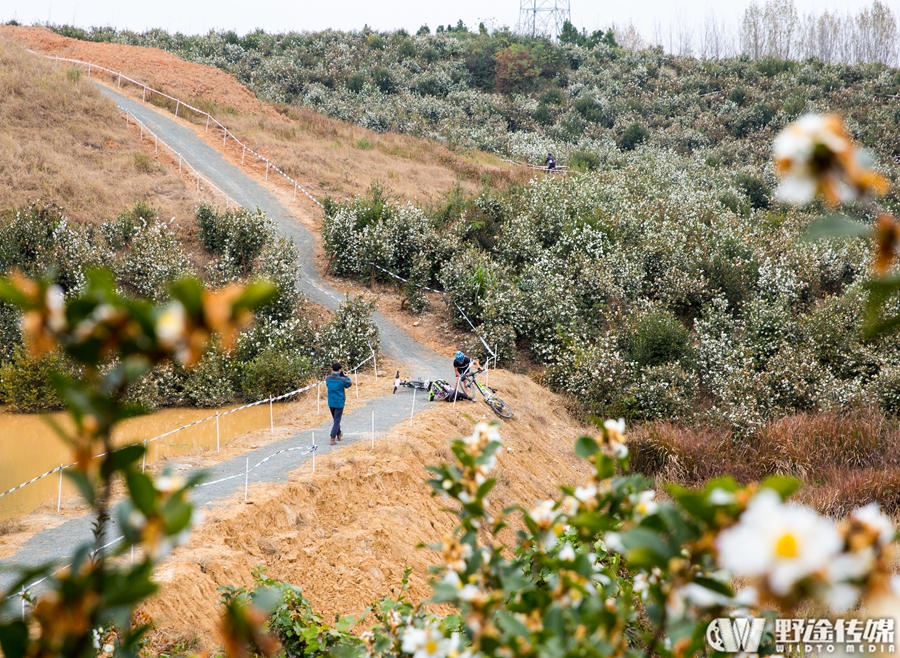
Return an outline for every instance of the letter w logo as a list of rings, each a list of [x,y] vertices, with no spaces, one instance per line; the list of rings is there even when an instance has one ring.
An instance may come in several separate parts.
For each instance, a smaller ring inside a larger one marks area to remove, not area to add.
[[[754,653],[758,650],[765,627],[765,618],[719,618],[714,620],[708,625],[706,633],[707,641],[711,647],[717,651],[731,653],[742,651]]]

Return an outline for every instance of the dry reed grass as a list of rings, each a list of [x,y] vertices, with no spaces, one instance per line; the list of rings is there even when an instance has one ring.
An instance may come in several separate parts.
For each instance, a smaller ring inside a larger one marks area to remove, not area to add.
[[[140,200],[160,209],[161,218],[177,217],[178,223],[192,221],[194,198],[176,174],[168,167],[154,167],[146,152],[132,139],[118,110],[75,70],[64,68],[30,54],[13,42],[0,39],[0,113],[3,129],[0,133],[0,208],[7,211],[37,199],[59,203],[71,220],[94,223],[116,215]]]
[[[687,428],[663,422],[646,424],[632,433],[632,463],[636,470],[665,482],[696,487],[712,477],[730,474],[742,482],[758,481],[773,473],[799,477],[805,484],[797,498],[825,513],[840,516],[857,506],[877,500],[888,513],[900,515],[900,425],[874,408],[861,408],[842,413],[832,412],[789,416],[770,423],[751,439],[736,439],[729,430],[719,427]]]

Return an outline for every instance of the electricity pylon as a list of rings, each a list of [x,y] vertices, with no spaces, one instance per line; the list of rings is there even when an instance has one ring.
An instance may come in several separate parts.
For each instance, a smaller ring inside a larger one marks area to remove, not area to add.
[[[565,22],[571,20],[570,0],[520,0],[520,12],[517,32],[526,36],[537,37],[546,36],[555,41],[561,32]]]

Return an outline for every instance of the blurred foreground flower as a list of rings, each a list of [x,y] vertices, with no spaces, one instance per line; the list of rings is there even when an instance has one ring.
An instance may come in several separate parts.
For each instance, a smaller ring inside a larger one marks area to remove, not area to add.
[[[784,179],[776,192],[777,199],[797,205],[808,203],[820,193],[829,205],[835,206],[852,201],[867,193],[884,194],[890,189],[888,182],[884,177],[868,168],[864,152],[856,147],[839,116],[833,115],[821,115],[807,114],[785,128],[778,136],[773,144],[776,172]]]

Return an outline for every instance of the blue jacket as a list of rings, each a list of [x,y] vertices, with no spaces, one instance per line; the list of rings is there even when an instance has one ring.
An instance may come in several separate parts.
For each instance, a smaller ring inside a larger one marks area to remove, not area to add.
[[[326,377],[325,381],[328,393],[327,400],[328,406],[334,408],[343,408],[345,405],[345,390],[353,384],[348,376],[332,373]]]

